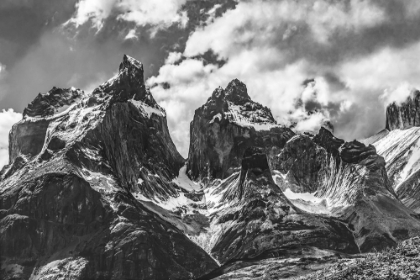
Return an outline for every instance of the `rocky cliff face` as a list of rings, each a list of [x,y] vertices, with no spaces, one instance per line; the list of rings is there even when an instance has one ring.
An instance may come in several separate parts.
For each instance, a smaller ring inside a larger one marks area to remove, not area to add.
[[[387,107],[386,114],[386,129],[390,130],[410,128],[416,126],[420,126],[420,92],[416,91],[411,94],[406,101],[401,104],[397,104],[395,103],[391,104]]]
[[[193,179],[213,179],[217,178],[224,179],[239,169],[243,153],[248,147],[253,146],[263,147],[269,156],[269,161],[284,145],[294,134],[290,129],[277,125],[269,109],[251,100],[247,92],[246,86],[238,80],[233,80],[225,89],[219,88],[214,91],[212,95],[203,106],[196,110],[190,129],[191,139],[188,160],[188,172]]]
[[[142,64],[125,55],[117,75],[88,94],[72,89],[54,89],[46,94],[40,95],[26,108],[23,120],[15,125],[10,134],[10,164],[3,169],[0,185],[0,221],[2,266],[19,268],[21,279],[28,279],[30,274],[35,279],[188,279],[197,277],[217,267],[216,263],[205,251],[189,240],[173,222],[148,206],[145,201],[167,199],[180,196],[183,190],[173,182],[184,162],[172,142],[167,128],[165,112],[157,104],[144,85]]]
[[[222,247],[213,239],[225,233],[242,241],[245,237],[233,233],[231,227],[236,230],[239,217],[243,213],[242,220],[250,219],[251,210],[238,213],[230,213],[234,207],[232,202],[245,195],[243,180],[246,173],[243,165],[246,160],[239,161],[240,156],[245,154],[245,149],[253,145],[261,147],[267,157],[268,165],[275,183],[280,189],[281,194],[289,198],[290,204],[312,214],[320,214],[338,218],[351,230],[353,240],[362,252],[382,249],[389,246],[395,246],[398,241],[420,233],[420,222],[414,217],[414,213],[401,204],[392,187],[387,175],[384,159],[378,155],[373,145],[365,145],[359,141],[346,142],[333,136],[331,132],[322,128],[317,135],[296,135],[288,129],[257,131],[250,120],[243,127],[237,123],[243,116],[264,115],[269,116],[269,110],[264,114],[260,114],[261,107],[256,107],[256,113],[240,111],[239,117],[232,118],[231,108],[245,108],[247,104],[252,104],[243,86],[234,80],[225,90],[217,89],[207,103],[197,110],[191,126],[192,137],[188,162],[192,178],[209,179],[208,190],[203,196],[212,201],[216,201],[215,205],[207,204],[212,208],[210,220],[212,238],[208,249],[220,262],[228,260],[218,251]],[[277,138],[273,141],[257,142],[261,139],[269,139],[269,132]],[[245,203],[237,209],[248,209]],[[252,138],[248,137],[251,130],[256,136]],[[220,173],[208,173],[219,169]],[[241,250],[242,242],[236,250]],[[281,201],[280,195],[275,199]],[[228,239],[231,243],[235,239]],[[248,141],[243,141],[246,136]],[[253,160],[258,161],[257,156]]]
[[[229,184],[222,184],[219,188],[223,189],[222,208],[218,211],[216,223],[224,228],[221,232],[212,250],[212,254],[222,263],[233,260],[240,260],[263,259],[271,257],[289,257],[294,254],[298,255],[312,247],[316,247],[320,249],[332,250],[350,253],[357,253],[358,249],[354,241],[351,231],[343,224],[337,220],[306,213],[292,204],[273,181],[267,159],[263,149],[250,147],[244,153],[240,174],[236,175],[238,179]]]
[[[310,137],[302,135],[296,136],[289,140],[279,155],[274,166],[279,172],[274,175],[277,183],[284,189],[288,188],[292,191],[291,198],[303,198],[291,200],[296,205],[308,211],[325,213],[345,220],[353,231],[358,245],[361,251],[367,251],[395,245],[397,241],[407,237],[401,235],[411,236],[419,232],[420,224],[411,211],[401,204],[392,188],[387,176],[384,159],[376,153],[375,147],[371,145],[366,146],[359,141],[346,142],[335,137],[327,130],[322,128],[316,136]],[[315,197],[306,197],[295,193],[313,193]]]
[[[372,137],[362,140],[366,143],[370,143],[375,146],[379,154],[385,158],[387,171],[391,185],[403,203],[416,212],[420,214],[420,186],[419,182],[420,160],[420,125],[418,116],[420,92],[415,91],[406,101],[400,104],[393,103],[387,107],[387,128]]]
[[[324,182],[324,178],[329,175],[328,160],[328,152],[323,148],[315,143],[310,136],[304,135],[296,135],[287,142],[282,150],[274,157],[273,164],[273,168],[275,171],[274,180],[281,188],[284,192],[288,188],[297,193],[303,193],[307,192],[312,193],[319,189]]]

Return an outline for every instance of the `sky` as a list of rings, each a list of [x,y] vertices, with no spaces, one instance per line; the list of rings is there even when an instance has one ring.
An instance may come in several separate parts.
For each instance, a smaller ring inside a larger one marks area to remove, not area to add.
[[[89,92],[116,73],[123,54],[133,56],[144,64],[146,82],[155,98],[166,111],[171,135],[178,149],[185,158],[188,154],[189,138],[189,125],[193,118],[195,109],[203,105],[214,90],[220,86],[225,87],[232,79],[237,78],[245,83],[252,99],[270,108],[277,121],[300,132],[307,131],[315,133],[327,121],[333,125],[336,136],[349,140],[364,138],[385,128],[385,107],[392,102],[402,102],[416,88],[420,88],[420,65],[417,60],[420,48],[420,2],[416,0],[345,0],[341,1],[325,0],[245,0],[212,0],[0,0],[0,166],[8,162],[8,132],[13,124],[18,121],[24,108],[41,92],[46,92],[53,87],[77,87]]]

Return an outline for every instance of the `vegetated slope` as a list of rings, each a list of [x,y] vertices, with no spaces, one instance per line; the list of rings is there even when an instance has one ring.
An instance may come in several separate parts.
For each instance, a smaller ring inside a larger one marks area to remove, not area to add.
[[[297,279],[301,280],[333,280],[352,279],[356,280],[369,279],[387,279],[410,280],[415,280],[420,279],[420,237],[415,237],[402,242],[395,248],[391,248],[379,253],[370,253],[351,260],[344,259],[339,261],[334,265],[325,267],[322,271],[303,277]]]

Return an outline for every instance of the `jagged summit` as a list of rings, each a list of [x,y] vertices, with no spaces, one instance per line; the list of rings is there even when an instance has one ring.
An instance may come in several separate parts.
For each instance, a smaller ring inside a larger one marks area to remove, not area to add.
[[[143,64],[137,60],[125,54],[124,53],[123,60],[120,64],[119,68],[119,72],[120,74],[124,72],[129,73],[131,76],[136,78],[140,84],[144,84],[144,75]]]
[[[125,69],[132,70],[133,68],[139,71],[143,72],[143,64],[139,61],[128,55],[124,54],[123,56],[123,60],[120,65],[119,68],[119,70],[120,72],[124,70]]]
[[[202,177],[219,178],[224,178],[230,175],[233,169],[240,167],[242,157],[245,150],[250,146],[254,146],[271,149],[275,147],[281,148],[287,140],[295,134],[291,130],[277,124],[271,113],[270,109],[250,99],[245,84],[236,79],[229,83],[225,90],[220,87],[216,89],[206,103],[195,111],[194,118],[190,126],[190,131],[191,139],[187,166],[191,176],[194,178]],[[264,150],[270,154],[269,150]],[[202,157],[205,153],[206,158]]]
[[[233,79],[228,85],[225,90],[226,97],[229,99],[234,100],[238,98],[240,98],[244,99],[251,100],[251,99],[247,92],[247,88],[245,84],[239,80],[237,79]]]
[[[395,102],[389,105],[386,110],[386,128],[389,130],[401,129],[405,129],[413,127],[420,126],[420,91],[417,90],[412,92],[405,102],[398,104]]]
[[[24,109],[23,113],[23,117],[45,117],[50,116],[63,111],[68,108],[68,106],[81,100],[85,95],[83,91],[79,89],[71,88],[64,89],[62,88],[53,87],[51,90],[46,93],[39,93],[37,97]]]
[[[201,108],[205,117],[211,122],[219,122],[225,119],[240,126],[244,126],[253,127],[258,130],[263,129],[269,130],[272,126],[277,126],[275,119],[273,117],[270,109],[252,100],[248,95],[246,85],[237,79],[233,79],[225,89],[219,87],[215,89],[211,96]]]
[[[117,74],[106,82],[101,85],[93,91],[91,99],[99,99],[99,101],[105,98],[112,98],[111,102],[124,102],[130,100],[139,101],[142,103],[138,103],[160,111],[160,114],[165,115],[164,109],[158,105],[151,93],[144,83],[144,76],[142,63],[131,57],[124,55]]]
[[[219,87],[215,90],[214,91],[209,99],[209,100],[214,99],[212,100],[226,99],[236,103],[251,100],[250,96],[248,95],[246,85],[238,79],[235,79],[230,82],[224,90],[222,87]]]
[[[164,209],[149,207],[152,201],[164,202],[183,195],[182,189],[174,181],[185,161],[178,152],[170,137],[165,115],[143,84],[143,71],[141,63],[125,55],[119,73],[112,79],[96,88],[91,94],[85,95],[76,90],[54,89],[48,93],[38,96],[26,111],[29,116],[14,125],[10,133],[10,163],[1,171],[0,190],[0,246],[2,250],[2,264],[22,267],[25,274],[22,278],[57,279],[63,275],[62,269],[70,267],[73,279],[193,279],[217,267],[216,262],[202,249],[195,244],[180,230],[181,226]],[[71,103],[66,110],[57,112],[58,105]]]

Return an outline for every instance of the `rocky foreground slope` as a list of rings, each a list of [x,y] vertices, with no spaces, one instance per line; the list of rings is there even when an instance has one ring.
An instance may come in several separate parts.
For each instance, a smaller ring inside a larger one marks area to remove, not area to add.
[[[256,269],[286,279],[315,271],[338,259],[395,246],[398,242],[420,234],[420,221],[417,214],[401,202],[393,188],[396,178],[390,170],[389,165],[370,142],[380,141],[381,135],[369,142],[346,142],[333,136],[330,131],[323,129],[316,135],[294,133],[291,129],[277,124],[268,108],[252,100],[242,82],[234,79],[225,89],[217,88],[204,105],[197,109],[190,128],[191,140],[188,160],[184,160],[177,151],[168,131],[165,112],[156,102],[144,85],[142,64],[131,57],[124,56],[117,75],[88,94],[78,89],[54,89],[38,96],[25,110],[23,120],[13,126],[10,136],[10,162],[0,173],[0,223],[1,277],[5,279],[214,279],[241,279]]]
[[[222,280],[248,280],[259,279],[272,280],[283,279],[306,280],[339,280],[348,279],[355,280],[376,279],[386,280],[390,279],[407,280],[417,280],[420,276],[420,238],[416,237],[404,241],[396,247],[390,248],[382,252],[363,254],[348,256],[338,260],[333,260],[330,256],[326,255],[317,258],[291,259],[283,261],[279,261],[275,259],[268,259],[261,263],[255,263],[249,266],[230,272],[213,279]],[[297,276],[300,274],[307,274],[304,276]]]

